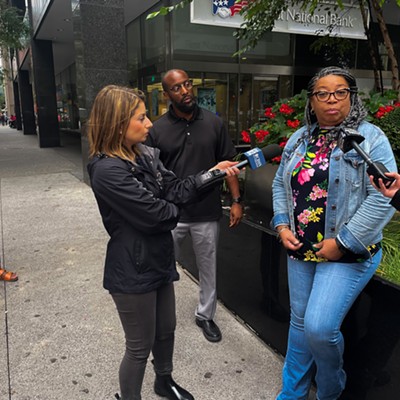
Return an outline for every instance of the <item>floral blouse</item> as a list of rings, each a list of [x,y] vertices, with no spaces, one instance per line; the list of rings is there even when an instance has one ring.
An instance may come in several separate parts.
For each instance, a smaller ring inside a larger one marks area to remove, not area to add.
[[[291,181],[291,185],[293,193],[295,227],[297,235],[303,246],[297,251],[288,251],[289,257],[304,261],[322,262],[327,260],[314,254],[319,250],[312,247],[317,243],[321,242],[324,238],[326,206],[328,194],[329,168],[329,161],[331,152],[335,147],[337,143],[336,138],[329,135],[329,129],[316,129],[313,133],[312,138],[309,142],[305,156],[300,160],[292,173]],[[364,259],[358,255],[349,252],[340,259],[340,262],[351,262],[364,261]],[[369,247],[371,255],[375,254],[380,248],[380,243]]]

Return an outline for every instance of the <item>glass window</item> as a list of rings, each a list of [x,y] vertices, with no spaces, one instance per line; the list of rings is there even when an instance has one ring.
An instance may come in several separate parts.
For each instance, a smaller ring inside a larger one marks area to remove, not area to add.
[[[253,97],[252,94],[252,74],[240,74],[239,101],[239,105],[238,124],[239,122],[238,131],[241,132],[249,128],[253,124],[252,111],[252,101]]]
[[[77,104],[76,82],[75,79],[76,75],[75,64],[73,64],[55,77],[56,84],[57,111],[60,128],[69,129],[79,129],[79,114]]]
[[[240,139],[241,139],[239,130],[238,129],[238,74],[229,74],[228,83],[228,109],[227,122],[228,130],[235,144],[239,144]]]
[[[233,28],[196,24],[190,23],[190,6],[183,9],[177,10],[172,14],[172,41],[174,60],[181,60],[185,59],[193,61],[196,60],[202,61],[225,62],[233,63],[237,61],[232,55],[236,50],[236,40],[233,36]]]
[[[164,17],[160,17],[148,20],[146,20],[147,13],[142,16],[142,23],[144,34],[144,59],[141,66],[155,65],[154,64],[162,63],[165,61],[166,47],[165,19]]]
[[[128,66],[129,82],[132,87],[138,87],[138,71],[141,65],[141,42],[140,23],[140,19],[136,19],[136,20],[129,24],[126,29],[127,46]]]
[[[292,65],[293,56],[292,45],[292,36],[287,33],[267,32],[262,37],[255,48],[247,51],[241,55],[241,63],[263,64],[284,65]],[[241,41],[239,45],[243,45]]]
[[[162,115],[167,112],[167,102],[163,94],[163,91],[161,83],[161,75],[145,77],[145,91],[147,95],[147,104],[148,116],[151,121],[155,121]]]
[[[203,78],[202,85],[197,88],[197,94],[198,102],[199,106],[203,107],[216,114],[226,121],[227,119],[227,74],[205,73]]]
[[[353,68],[355,64],[356,52],[356,40],[352,39],[334,38],[326,39],[325,37],[321,37],[308,35],[296,35],[295,66],[318,68],[333,65],[343,66],[346,68]],[[312,50],[312,46],[320,39],[326,40],[317,51]],[[363,58],[364,62],[367,58]]]
[[[278,100],[278,77],[258,76],[254,76],[253,91],[253,117],[252,122],[254,123],[259,121],[264,118],[265,114],[265,108],[272,107],[274,103]]]

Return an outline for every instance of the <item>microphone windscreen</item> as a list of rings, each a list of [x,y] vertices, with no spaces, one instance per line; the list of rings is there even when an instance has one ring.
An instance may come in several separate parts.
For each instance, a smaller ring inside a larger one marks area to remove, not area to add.
[[[264,156],[265,160],[270,160],[282,154],[283,149],[277,144],[271,144],[266,146],[261,149]]]

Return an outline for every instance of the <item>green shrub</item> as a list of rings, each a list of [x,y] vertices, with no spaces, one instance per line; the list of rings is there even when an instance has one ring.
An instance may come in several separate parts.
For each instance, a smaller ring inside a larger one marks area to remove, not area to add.
[[[397,212],[389,223],[385,228],[383,232],[384,238],[382,242],[383,255],[381,263],[378,268],[377,273],[380,276],[400,286],[400,270],[399,266],[400,254],[400,213]]]
[[[397,165],[400,171],[400,106],[394,108],[391,112],[386,113],[382,118],[373,118],[371,122],[376,125],[380,127],[387,136],[391,144],[394,153],[396,158]]]

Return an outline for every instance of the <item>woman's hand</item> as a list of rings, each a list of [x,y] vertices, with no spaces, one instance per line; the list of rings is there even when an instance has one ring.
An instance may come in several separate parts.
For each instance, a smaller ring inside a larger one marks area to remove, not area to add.
[[[313,246],[315,248],[320,250],[315,253],[318,257],[324,258],[328,260],[335,261],[339,260],[343,255],[343,254],[339,249],[334,238],[329,238],[331,239],[326,239],[318,243]]]
[[[241,172],[240,171],[239,169],[235,167],[238,163],[237,161],[222,161],[210,169],[208,170],[211,171],[217,169],[225,172],[227,177],[228,176],[232,176],[237,175]]]
[[[370,176],[370,179],[371,183],[375,188],[377,190],[387,197],[392,198],[399,189],[400,191],[400,174],[393,172],[389,172],[384,174],[390,178],[394,178],[396,180],[388,187],[390,188],[386,188],[381,178],[379,178],[379,187],[375,185],[374,181],[373,180],[373,176]]]
[[[295,236],[291,230],[288,226],[277,226],[276,231],[277,229],[278,235],[283,246],[288,250],[296,251],[300,249],[303,245]]]

